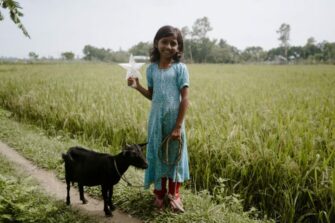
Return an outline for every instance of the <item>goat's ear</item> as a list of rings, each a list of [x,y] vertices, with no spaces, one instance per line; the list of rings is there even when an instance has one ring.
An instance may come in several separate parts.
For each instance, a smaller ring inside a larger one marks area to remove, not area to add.
[[[132,146],[126,143],[122,146],[122,150],[123,150],[127,149],[131,147]]]
[[[142,149],[146,148],[145,147],[148,143],[147,142],[145,143],[138,144],[141,148]]]
[[[124,149],[122,151],[122,155],[125,156],[128,150]]]

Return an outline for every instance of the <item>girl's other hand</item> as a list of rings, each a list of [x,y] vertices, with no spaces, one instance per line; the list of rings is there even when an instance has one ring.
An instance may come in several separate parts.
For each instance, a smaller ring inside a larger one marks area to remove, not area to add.
[[[171,135],[171,139],[174,140],[180,140],[181,138],[181,128],[176,128],[172,131]]]

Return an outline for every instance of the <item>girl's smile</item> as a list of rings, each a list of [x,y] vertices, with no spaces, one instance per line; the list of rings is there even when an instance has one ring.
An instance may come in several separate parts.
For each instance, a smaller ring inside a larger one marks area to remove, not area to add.
[[[157,46],[159,52],[161,57],[161,59],[171,59],[178,51],[178,42],[176,37],[174,36],[170,36],[168,37],[164,37],[159,40]]]

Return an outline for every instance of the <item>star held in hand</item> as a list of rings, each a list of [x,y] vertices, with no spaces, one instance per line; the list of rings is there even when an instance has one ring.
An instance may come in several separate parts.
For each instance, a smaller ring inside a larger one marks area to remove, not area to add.
[[[124,63],[118,64],[122,67],[127,70],[126,79],[128,79],[130,77],[137,78],[141,78],[141,74],[139,70],[143,65],[145,63],[136,63],[134,59],[132,54],[131,54],[129,59],[129,63]]]

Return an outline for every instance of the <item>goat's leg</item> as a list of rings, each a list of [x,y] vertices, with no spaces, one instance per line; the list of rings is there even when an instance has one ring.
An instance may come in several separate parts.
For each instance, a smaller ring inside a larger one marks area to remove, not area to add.
[[[68,180],[66,180],[67,187],[67,191],[66,204],[69,205],[70,205],[70,181]]]
[[[84,188],[82,184],[78,183],[80,198],[80,199],[84,205],[85,203],[86,205],[87,201],[84,196]]]
[[[111,211],[114,211],[116,208],[113,203],[112,201],[113,197],[113,185],[109,186],[108,200],[108,204],[110,208]]]
[[[104,201],[104,211],[106,216],[112,216],[111,210],[110,209],[108,205],[108,201],[107,186],[105,185],[101,185],[103,199]]]

